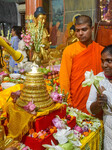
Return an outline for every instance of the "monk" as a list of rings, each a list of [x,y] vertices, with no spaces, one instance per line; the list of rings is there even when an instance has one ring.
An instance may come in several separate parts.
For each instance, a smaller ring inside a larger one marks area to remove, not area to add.
[[[80,15],[76,20],[75,26],[76,30],[76,36],[80,40],[66,47],[63,53],[60,71],[60,75],[59,77],[61,89],[62,91],[64,88],[65,93],[69,92],[68,104],[73,107],[78,109],[84,112],[89,114],[86,108],[86,101],[87,101],[90,89],[90,87],[82,87],[82,83],[85,79],[84,75],[86,71],[91,71],[91,69],[92,69],[95,75],[101,71],[102,71],[101,64],[101,52],[103,48],[102,46],[92,40],[92,32],[93,30],[92,21],[90,17],[85,15]]]

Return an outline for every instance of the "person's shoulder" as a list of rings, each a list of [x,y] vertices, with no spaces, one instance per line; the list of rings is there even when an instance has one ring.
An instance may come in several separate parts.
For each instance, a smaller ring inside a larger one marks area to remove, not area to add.
[[[13,36],[11,39],[14,41],[18,41],[19,40],[18,36]]]
[[[13,40],[14,39],[18,38],[18,36],[13,36]]]
[[[12,36],[11,39],[12,41],[14,38],[14,36]]]
[[[65,50],[70,50],[71,48],[71,51],[73,47],[74,49],[78,44],[79,46],[79,42],[77,42],[79,41],[75,42],[67,46],[66,46]]]
[[[73,55],[71,54],[73,54],[73,50],[74,52],[76,48],[78,43],[76,42],[74,43],[69,45],[65,47],[64,52],[63,50],[63,54]]]
[[[104,49],[104,47],[98,43],[94,41],[93,40],[93,44],[101,49]]]

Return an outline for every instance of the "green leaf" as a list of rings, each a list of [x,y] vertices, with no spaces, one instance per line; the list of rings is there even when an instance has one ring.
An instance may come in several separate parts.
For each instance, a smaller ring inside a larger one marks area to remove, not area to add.
[[[69,142],[64,144],[63,145],[61,144],[58,145],[63,148],[65,150],[73,150],[74,148],[73,144]]]

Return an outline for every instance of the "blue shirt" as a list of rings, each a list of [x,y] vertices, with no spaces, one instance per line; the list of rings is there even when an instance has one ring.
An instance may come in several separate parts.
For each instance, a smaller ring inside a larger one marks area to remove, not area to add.
[[[19,36],[13,36],[11,39],[10,44],[11,42],[11,47],[16,50],[18,49],[18,44],[20,40],[18,37]],[[9,65],[14,68],[15,64],[15,62],[13,58],[11,57],[13,56],[10,56]]]

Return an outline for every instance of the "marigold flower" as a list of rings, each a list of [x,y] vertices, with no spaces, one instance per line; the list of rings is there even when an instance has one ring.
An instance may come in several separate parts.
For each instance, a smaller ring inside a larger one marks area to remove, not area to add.
[[[34,129],[30,129],[29,132],[29,134],[33,134],[34,133]]]
[[[33,138],[37,138],[38,134],[38,133],[35,132],[32,134]]]

